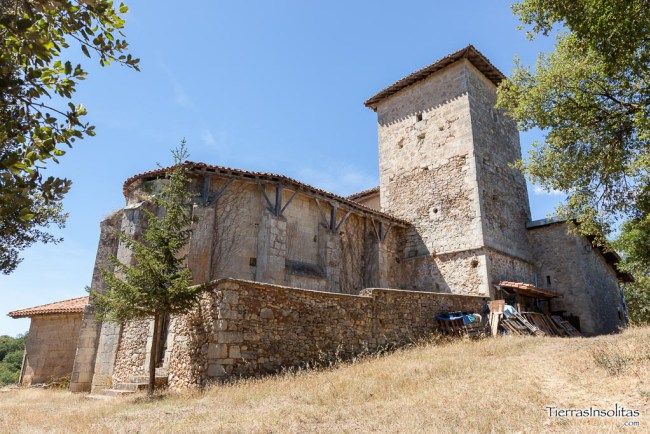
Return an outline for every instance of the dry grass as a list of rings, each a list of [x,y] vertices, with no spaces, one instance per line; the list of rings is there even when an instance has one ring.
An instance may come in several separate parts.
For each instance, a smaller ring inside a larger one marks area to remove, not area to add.
[[[618,335],[586,339],[531,338],[518,337],[455,342],[443,345],[424,345],[322,371],[314,371],[216,386],[203,393],[167,395],[151,402],[139,396],[99,402],[58,390],[7,390],[0,393],[0,432],[172,432],[270,432],[433,431],[498,432],[581,431],[604,432],[621,430],[626,419],[549,418],[545,407],[550,405],[566,408],[613,408],[615,404],[641,411],[637,432],[649,432],[646,419],[650,396],[650,328],[635,328]]]

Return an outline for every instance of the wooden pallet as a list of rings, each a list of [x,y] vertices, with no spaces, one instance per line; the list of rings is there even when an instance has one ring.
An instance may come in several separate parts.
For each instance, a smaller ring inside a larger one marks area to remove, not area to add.
[[[522,316],[541,330],[548,336],[569,336],[563,329],[556,325],[552,319],[546,315],[538,312],[522,312]]]
[[[573,337],[580,337],[583,335],[579,331],[572,326],[569,322],[565,320],[561,317],[557,315],[552,315],[551,317],[555,324],[563,330],[568,336]]]
[[[445,335],[477,337],[485,333],[485,325],[480,322],[465,325],[462,318],[452,320],[440,320],[436,319],[437,328],[440,333]]]

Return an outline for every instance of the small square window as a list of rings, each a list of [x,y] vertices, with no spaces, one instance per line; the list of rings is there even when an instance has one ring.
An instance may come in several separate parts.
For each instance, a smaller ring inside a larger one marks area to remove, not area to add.
[[[422,113],[417,113],[416,116],[416,122],[419,122],[423,120],[423,117]]]
[[[249,259],[249,265],[251,266],[255,266],[257,265],[256,261],[256,257],[255,259],[254,257]]]

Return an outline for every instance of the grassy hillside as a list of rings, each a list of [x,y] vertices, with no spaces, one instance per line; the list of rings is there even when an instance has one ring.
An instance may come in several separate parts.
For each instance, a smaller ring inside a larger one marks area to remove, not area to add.
[[[226,431],[230,432],[311,431],[339,432],[344,431],[499,431],[620,431],[629,420],[641,423],[631,432],[647,432],[650,394],[650,328],[635,328],[622,334],[588,339],[533,338],[519,337],[464,341],[438,345],[424,345],[322,371],[314,371],[257,380],[248,380],[225,386],[215,386],[202,393],[167,395],[150,403],[138,396],[103,402],[62,391],[44,390],[5,390],[0,393],[0,424],[5,432],[62,431],[100,432],[113,431]],[[611,409],[616,405],[642,412],[638,418],[549,418],[546,406]]]

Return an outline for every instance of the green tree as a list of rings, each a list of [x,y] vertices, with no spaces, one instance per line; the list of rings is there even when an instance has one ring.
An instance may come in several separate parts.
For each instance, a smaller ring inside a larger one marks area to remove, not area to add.
[[[2,361],[7,354],[18,350],[22,351],[25,347],[25,343],[26,335],[20,335],[15,338],[3,334],[0,338],[0,361]]]
[[[615,247],[622,252],[623,256],[621,267],[634,276],[635,281],[624,285],[626,301],[631,322],[635,324],[650,324],[650,201],[640,202],[641,216],[629,220],[621,226],[620,233],[615,243]]]
[[[192,285],[192,277],[182,252],[189,241],[192,229],[191,209],[193,196],[189,187],[189,181],[186,168],[182,163],[187,155],[184,140],[179,148],[173,152],[175,165],[168,173],[160,191],[151,198],[151,210],[145,209],[146,226],[141,239],[122,233],[121,240],[133,253],[133,265],[124,264],[113,258],[113,263],[115,267],[113,272],[104,270],[103,275],[108,290],[104,293],[91,291],[96,311],[100,320],[107,320],[121,323],[125,321],[154,318],[154,334],[150,354],[148,395],[153,394],[155,383],[155,370],[160,341],[162,319],[167,315],[185,313],[195,306],[197,295],[204,287]]]
[[[46,175],[44,170],[48,164],[55,163],[75,141],[95,134],[93,126],[83,120],[87,110],[80,104],[75,104],[72,100],[78,82],[88,76],[80,64],[74,64],[64,56],[72,45],[77,46],[88,57],[96,56],[103,67],[115,62],[137,70],[139,61],[128,53],[128,45],[121,31],[124,26],[123,16],[128,10],[124,4],[115,5],[112,0],[79,1],[75,0],[8,0],[0,2],[0,35],[2,42],[0,53],[0,271],[7,274],[14,270],[20,261],[20,252],[35,242],[56,242],[61,240],[47,230],[52,225],[62,227],[66,217],[60,204],[71,184],[70,180]]]
[[[523,0],[512,7],[528,30],[531,38],[538,34],[549,35],[559,28],[554,52],[547,54],[540,54],[534,72],[516,62],[512,76],[501,84],[498,91],[498,107],[505,109],[523,130],[539,127],[545,134],[544,143],[535,143],[526,162],[521,162],[520,167],[537,183],[550,190],[560,190],[567,193],[568,199],[558,212],[566,217],[577,217],[579,230],[584,234],[595,235],[597,244],[606,245],[606,238],[617,221],[643,218],[646,212],[641,205],[650,194],[650,120],[650,9],[647,0]]]
[[[19,380],[25,344],[26,335],[20,335],[15,338],[4,335],[0,337],[0,386],[15,383]]]

